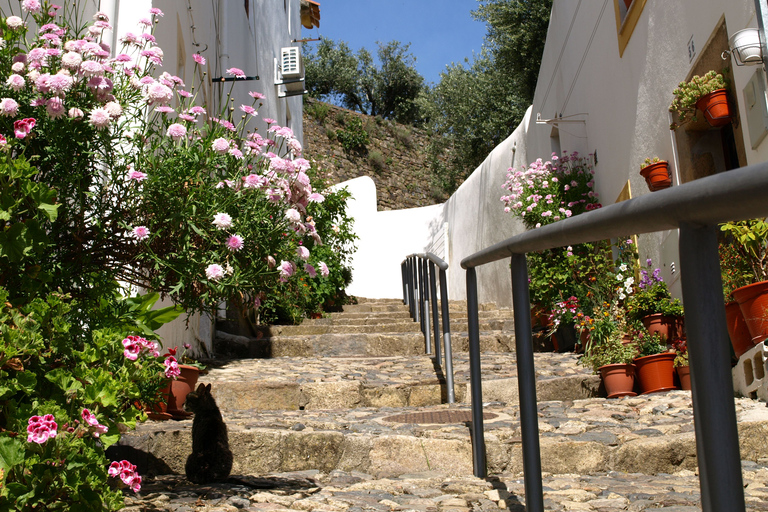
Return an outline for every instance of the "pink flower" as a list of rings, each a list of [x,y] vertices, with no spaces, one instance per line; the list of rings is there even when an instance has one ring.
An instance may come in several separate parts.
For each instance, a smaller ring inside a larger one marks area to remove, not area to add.
[[[297,223],[301,221],[301,216],[299,212],[295,209],[292,208],[285,211],[285,217],[289,222],[296,223]]]
[[[221,154],[228,152],[230,145],[228,140],[224,138],[218,138],[213,141],[212,145],[212,149],[218,153]]]
[[[175,112],[174,109],[168,106],[162,105],[164,106],[159,106],[154,109],[155,112],[164,113],[162,114],[167,114]]]
[[[321,276],[326,277],[330,274],[329,270],[327,266],[324,262],[319,262],[318,267],[319,265]]]
[[[205,114],[206,112],[205,108],[196,105],[196,106],[191,107],[188,111],[190,114],[194,115],[198,115]]]
[[[298,247],[297,248],[297,256],[301,259],[305,260],[305,261],[309,259],[310,255],[310,251],[305,247],[304,246],[300,246]]]
[[[250,90],[249,95],[255,99],[264,99],[265,96],[259,92],[251,91]]]
[[[295,268],[292,262],[287,261],[283,260],[280,264],[280,282],[286,282],[288,277],[292,276],[295,272]]]
[[[101,130],[109,126],[111,119],[109,112],[103,107],[98,107],[91,111],[89,118],[89,123],[98,129]]]
[[[46,103],[46,111],[51,118],[58,118],[65,115],[66,111],[62,100],[58,97],[53,97],[48,99]]]
[[[243,238],[239,235],[233,235],[228,238],[226,244],[228,249],[232,251],[239,251],[243,246]]]
[[[317,274],[316,270],[311,264],[307,263],[304,266],[304,268],[307,273],[311,278],[315,278]]]
[[[156,82],[148,86],[146,93],[147,98],[149,103],[167,104],[173,99],[173,91],[168,87],[160,83]]]
[[[7,25],[9,29],[14,30],[15,30],[23,26],[23,21],[20,17],[16,16],[9,16],[6,20]]]
[[[225,275],[224,270],[222,266],[217,264],[211,264],[206,268],[205,272],[208,279],[213,281],[221,279]]]
[[[24,0],[22,3],[22,8],[27,11],[32,13],[36,13],[40,12],[41,8],[41,4],[40,4],[39,0]]]
[[[23,89],[26,83],[23,77],[17,74],[11,74],[6,81],[6,85],[13,90],[17,92],[22,89]]]
[[[149,11],[150,14],[156,15],[160,17],[164,17],[164,13],[158,8],[150,8]]]
[[[256,114],[257,110],[250,106],[244,105],[240,105],[240,109],[247,114],[252,115]]]
[[[134,170],[130,170],[128,173],[128,177],[130,180],[134,180],[140,182],[146,179],[147,175],[147,174],[140,171]]]
[[[46,442],[49,438],[53,438],[57,436],[57,425],[52,414],[48,414],[42,417],[36,416],[29,417],[27,430],[28,434],[27,441],[42,444]]]
[[[37,121],[33,118],[26,118],[21,120],[16,120],[14,123],[14,130],[16,138],[23,139],[27,136],[34,127]]]
[[[164,373],[167,378],[174,378],[174,379],[180,375],[180,369],[177,361],[175,357],[170,354],[164,361],[165,368]]]
[[[137,226],[132,229],[132,236],[139,241],[146,239],[149,236],[150,232],[145,226]]]
[[[245,73],[241,69],[232,67],[234,68],[230,68],[225,71],[229,74],[233,75],[237,78],[245,78]]]
[[[11,98],[2,98],[0,101],[0,115],[8,117],[13,117],[17,115],[19,106],[17,102]]]
[[[308,199],[311,203],[312,202],[322,203],[325,199],[323,195],[318,193],[313,193],[309,195]]]
[[[220,230],[226,229],[232,226],[233,222],[231,216],[226,213],[220,212],[214,215],[214,219],[212,223]]]
[[[7,141],[5,136],[1,134],[0,135],[0,147],[4,147],[7,145]]]
[[[273,124],[276,123],[276,120],[269,118],[263,118],[263,121],[269,125],[269,124]]]
[[[81,416],[85,424],[92,427],[92,434],[94,438],[99,438],[101,433],[105,433],[109,430],[106,426],[99,423],[95,415],[93,414],[86,408],[82,410]]]
[[[125,460],[118,462],[112,462],[108,470],[108,477],[120,477],[123,483],[129,487],[136,493],[140,490],[142,478],[136,471],[136,466]]]
[[[104,68],[101,63],[91,60],[85,60],[80,65],[80,71],[86,76],[97,76],[103,74]]]
[[[193,58],[196,63],[202,66],[206,64],[206,60],[204,57],[199,54],[195,53],[194,55],[193,53]]]
[[[74,107],[69,109],[68,113],[68,117],[72,119],[81,119],[84,117],[84,113],[81,109]]]
[[[167,135],[171,137],[175,141],[179,140],[186,135],[187,131],[186,127],[178,123],[174,123],[169,126],[167,131]]]

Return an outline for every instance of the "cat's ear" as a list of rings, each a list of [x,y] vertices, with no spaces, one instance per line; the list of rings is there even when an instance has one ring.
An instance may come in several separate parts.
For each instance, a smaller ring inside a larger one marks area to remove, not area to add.
[[[208,393],[210,393],[211,388],[211,384],[209,384],[205,387],[205,391]]]
[[[205,389],[205,385],[201,383],[201,384],[198,385],[196,392],[197,394],[201,394],[204,390]]]

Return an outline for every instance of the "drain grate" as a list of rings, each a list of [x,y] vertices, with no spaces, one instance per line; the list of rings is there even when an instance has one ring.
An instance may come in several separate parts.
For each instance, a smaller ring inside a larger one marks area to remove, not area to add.
[[[415,413],[406,413],[383,418],[383,421],[398,423],[425,424],[449,424],[470,422],[472,418],[471,410],[445,410],[443,411],[427,411]],[[493,413],[485,412],[482,419],[493,419],[499,415]]]

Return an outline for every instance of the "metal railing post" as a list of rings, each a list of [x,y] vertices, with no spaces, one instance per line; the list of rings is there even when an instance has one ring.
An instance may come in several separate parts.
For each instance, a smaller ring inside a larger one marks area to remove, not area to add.
[[[432,320],[434,335],[434,354],[437,361],[437,364],[442,366],[442,362],[440,345],[439,322],[437,305],[436,274],[435,264],[431,261],[428,262],[431,306],[432,312]]]
[[[445,358],[445,371],[448,403],[455,403],[455,395],[453,371],[451,338],[450,327],[449,310],[446,271],[440,268],[441,311],[442,310],[443,343]]]
[[[472,425],[471,434],[474,476],[484,479],[487,475],[486,449],[484,435],[482,390],[479,337],[478,303],[476,270],[468,267],[466,274],[467,310],[468,321],[469,355],[471,398],[471,407]]]
[[[679,244],[683,293],[692,387],[692,397],[703,512],[743,512],[745,507],[737,422],[733,399],[733,388],[723,296],[718,249],[717,230],[715,226],[696,226],[681,222]]]
[[[408,257],[406,261],[407,263],[407,271],[409,300],[408,304],[411,318],[415,320],[414,306],[415,300],[414,276],[413,273],[413,257]]]
[[[433,352],[430,323],[430,301],[433,301],[430,288],[430,283],[428,266],[428,262],[426,258],[422,258],[424,296],[423,313],[423,320],[424,334],[426,346],[426,354],[432,356]]]
[[[406,261],[401,263],[401,273],[403,293],[403,301],[405,305],[408,305],[407,282],[407,268],[406,270],[407,265]]]
[[[530,512],[544,512],[539,436],[535,370],[534,362],[527,262],[525,254],[511,254],[511,274],[516,345],[516,354],[522,437],[522,447],[526,510]]]

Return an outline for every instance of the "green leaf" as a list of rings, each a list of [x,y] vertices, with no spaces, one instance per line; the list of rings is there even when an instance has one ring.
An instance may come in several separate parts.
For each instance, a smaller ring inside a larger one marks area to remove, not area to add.
[[[74,391],[82,389],[82,384],[73,377],[72,377],[67,369],[62,368],[58,368],[45,375],[46,379],[61,389],[65,394]]]
[[[25,451],[23,442],[16,438],[4,437],[0,437],[0,466],[4,471],[8,471],[12,467],[22,463],[24,461]]]
[[[155,331],[163,325],[176,319],[180,314],[184,312],[183,308],[177,305],[178,306],[171,306],[151,311],[139,316],[138,320],[141,322],[153,331]]]
[[[19,223],[14,224],[4,232],[0,232],[0,257],[5,256],[13,263],[18,262],[22,260],[28,247],[24,238],[24,234],[26,230],[24,223]]]
[[[37,207],[43,211],[48,219],[48,220],[52,222],[56,220],[58,213],[59,204],[54,204],[42,203]]]

